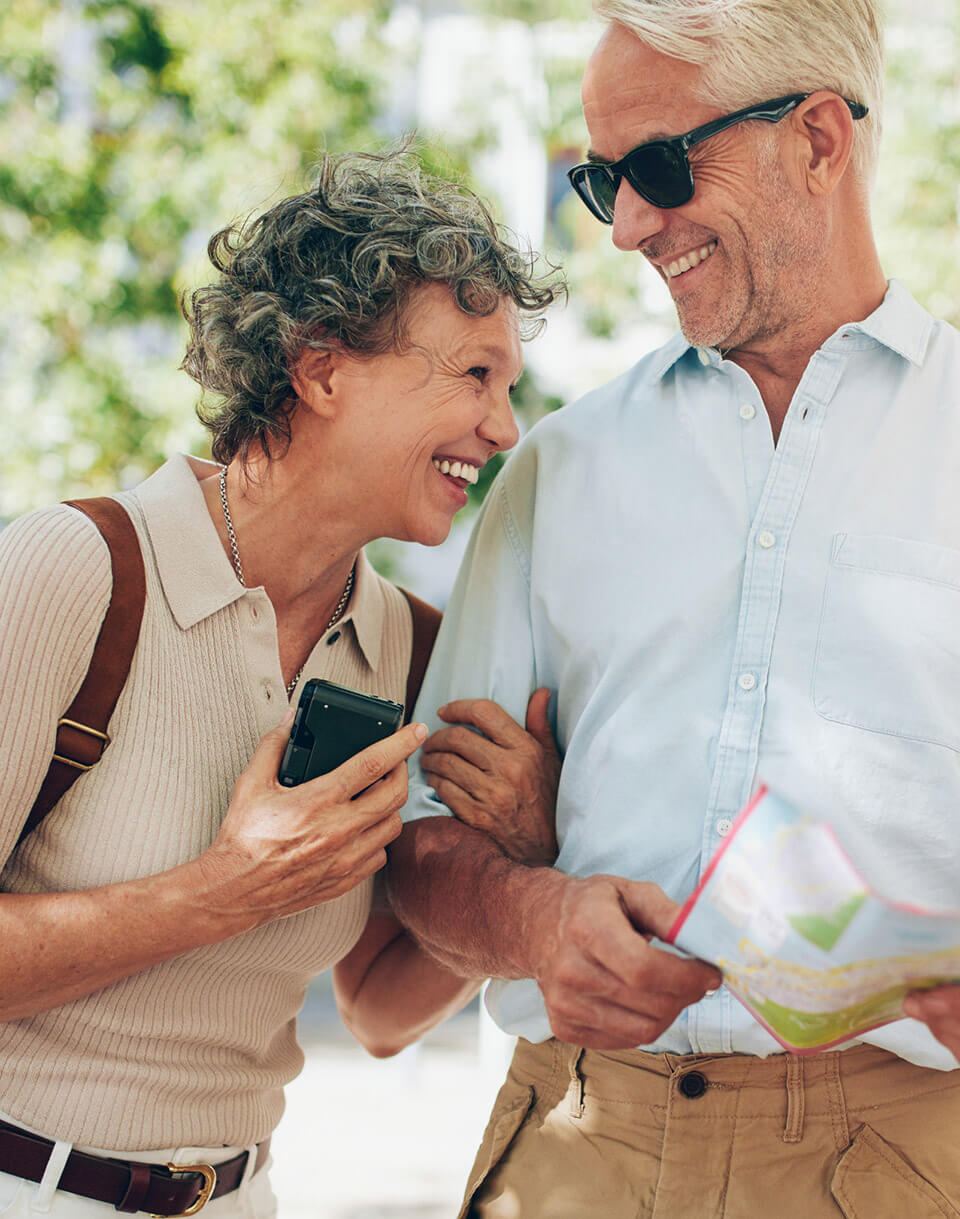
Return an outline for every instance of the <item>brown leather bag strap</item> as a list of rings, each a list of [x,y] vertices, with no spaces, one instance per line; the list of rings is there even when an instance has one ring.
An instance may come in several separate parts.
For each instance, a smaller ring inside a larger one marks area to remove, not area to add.
[[[441,612],[405,590],[401,589],[410,606],[413,620],[413,643],[406,690],[404,719],[404,723],[410,723],[442,617]]]
[[[88,516],[100,531],[110,550],[112,570],[112,592],[86,675],[70,707],[59,721],[53,758],[19,840],[31,833],[83,772],[97,764],[110,741],[106,730],[128,675],[138,641],[146,594],[143,558],[135,528],[125,509],[115,500],[107,497],[73,501],[67,504]]]

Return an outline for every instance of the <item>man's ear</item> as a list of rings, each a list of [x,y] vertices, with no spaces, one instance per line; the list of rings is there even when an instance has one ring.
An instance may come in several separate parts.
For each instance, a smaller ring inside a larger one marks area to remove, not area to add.
[[[323,351],[305,347],[293,364],[290,371],[291,384],[300,402],[319,416],[331,418],[336,411],[339,376],[339,355],[334,351]]]
[[[832,193],[842,179],[852,153],[854,137],[854,120],[847,104],[838,94],[826,91],[813,92],[791,115],[793,130],[799,139],[800,153],[800,170],[811,194],[821,196]]]

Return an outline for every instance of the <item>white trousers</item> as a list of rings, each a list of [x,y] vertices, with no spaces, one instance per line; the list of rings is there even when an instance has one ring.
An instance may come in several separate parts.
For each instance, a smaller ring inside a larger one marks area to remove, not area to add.
[[[43,1180],[36,1184],[0,1171],[0,1219],[104,1219],[108,1216],[118,1219],[120,1214],[114,1206],[56,1189],[72,1146],[68,1143],[56,1141]],[[251,1147],[243,1180],[237,1189],[207,1203],[200,1213],[207,1219],[276,1219],[277,1203],[269,1181],[270,1160],[255,1174],[256,1148]],[[102,1151],[83,1146],[80,1150],[119,1159],[151,1163],[218,1163],[231,1159],[246,1149],[228,1147],[206,1148],[189,1147],[142,1152]]]

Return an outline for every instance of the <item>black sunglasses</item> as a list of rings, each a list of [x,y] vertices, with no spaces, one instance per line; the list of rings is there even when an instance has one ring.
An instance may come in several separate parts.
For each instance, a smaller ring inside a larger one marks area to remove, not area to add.
[[[615,202],[619,187],[624,178],[639,195],[654,206],[663,209],[675,208],[689,201],[694,195],[695,185],[687,151],[693,146],[732,126],[748,120],[777,123],[806,99],[811,94],[793,94],[748,107],[718,118],[683,135],[646,142],[633,149],[619,160],[611,163],[589,161],[574,166],[567,175],[574,190],[595,217],[606,224],[613,224]],[[868,107],[844,98],[855,120],[867,116]]]

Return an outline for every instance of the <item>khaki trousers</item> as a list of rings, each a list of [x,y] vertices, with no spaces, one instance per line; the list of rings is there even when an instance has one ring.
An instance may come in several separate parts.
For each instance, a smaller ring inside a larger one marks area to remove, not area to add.
[[[804,1057],[782,1054],[763,1059],[742,1055],[653,1055],[637,1050],[613,1052],[586,1051],[552,1040],[538,1046],[521,1040],[493,1112],[468,1183],[460,1219],[815,1219],[960,1219],[960,1072],[925,1070],[869,1045]]]

